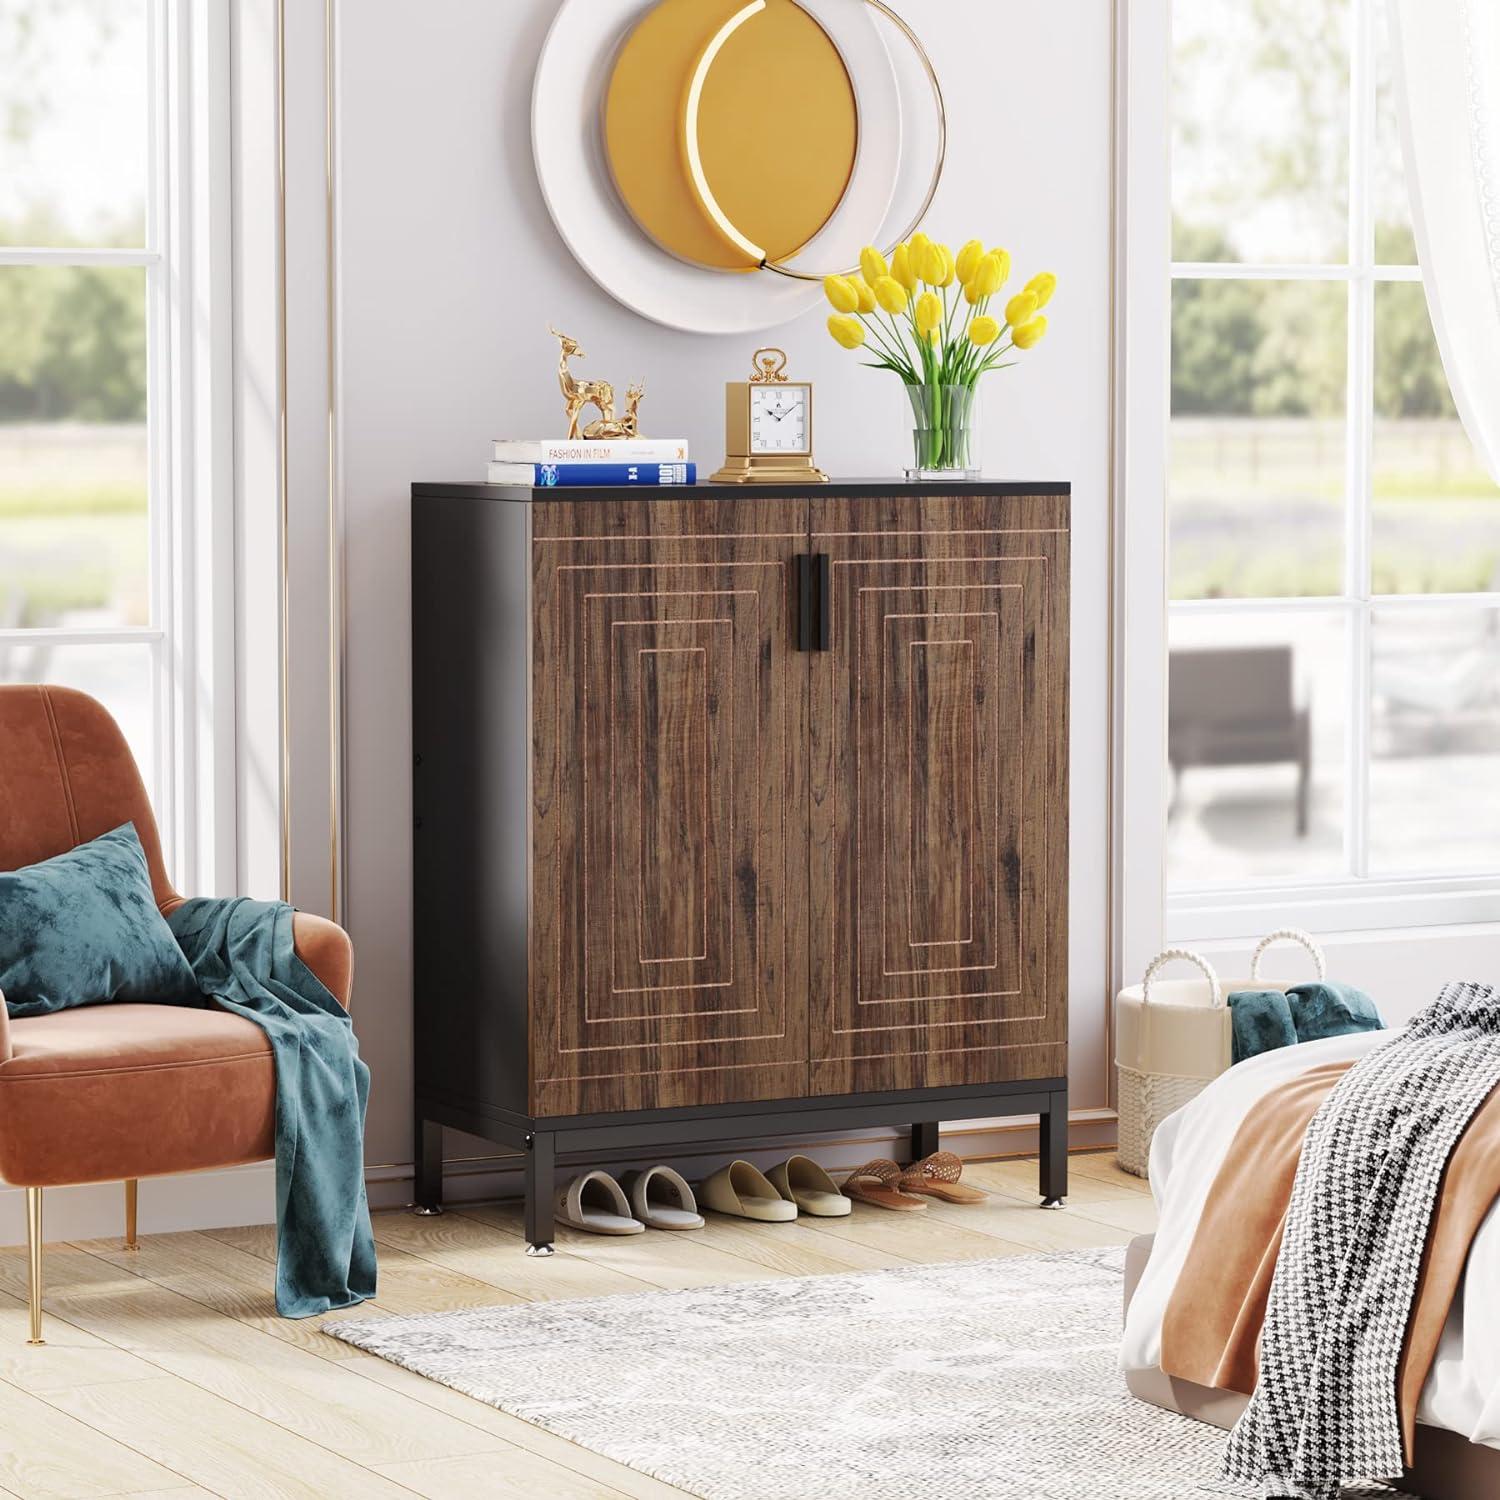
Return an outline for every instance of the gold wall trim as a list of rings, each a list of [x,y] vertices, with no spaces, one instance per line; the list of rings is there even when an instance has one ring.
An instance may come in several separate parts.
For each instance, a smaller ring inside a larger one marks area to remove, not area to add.
[[[279,714],[280,782],[278,790],[280,841],[280,894],[283,901],[291,900],[291,801],[289,492],[290,478],[288,370],[287,253],[287,201],[286,0],[277,0],[276,23],[277,156],[277,206],[278,398],[277,402],[279,495],[278,514],[280,564],[279,593]]]
[[[344,505],[340,462],[337,225],[336,78],[337,0],[325,0],[325,247],[326,361],[328,485],[327,495],[329,698],[329,848],[330,918],[341,924],[345,921],[346,893],[345,803],[345,762],[347,606]]]
[[[347,597],[344,512],[340,469],[338,393],[336,106],[336,0],[324,0],[325,374],[326,503],[328,631],[329,916],[342,924],[346,905],[345,776]],[[288,264],[287,0],[276,0],[278,368],[277,431],[278,435],[279,621],[280,894],[283,901],[292,899],[292,647],[291,615]]]

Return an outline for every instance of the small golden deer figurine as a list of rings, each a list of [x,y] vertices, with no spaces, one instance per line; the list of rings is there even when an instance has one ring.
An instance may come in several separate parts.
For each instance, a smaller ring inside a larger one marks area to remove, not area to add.
[[[585,352],[576,340],[550,326],[549,330],[560,342],[558,377],[568,419],[568,439],[634,438],[638,436],[638,406],[644,394],[644,381],[631,386],[627,392],[625,416],[617,417],[614,408],[614,387],[609,381],[578,380],[571,372],[568,362],[571,357],[586,358]],[[600,413],[598,418],[580,431],[580,417],[584,409],[592,404]]]
[[[608,414],[585,426],[582,436],[586,439],[632,439],[640,436],[638,428],[638,410],[645,388],[643,380],[633,383],[626,391],[624,415],[616,418]],[[610,386],[609,393],[612,414],[613,390]]]

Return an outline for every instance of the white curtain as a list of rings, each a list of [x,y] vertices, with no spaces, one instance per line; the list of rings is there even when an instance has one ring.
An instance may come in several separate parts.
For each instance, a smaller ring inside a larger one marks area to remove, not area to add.
[[[1492,476],[1500,483],[1500,0],[1390,0],[1406,176],[1428,304],[1449,383],[1467,433]]]

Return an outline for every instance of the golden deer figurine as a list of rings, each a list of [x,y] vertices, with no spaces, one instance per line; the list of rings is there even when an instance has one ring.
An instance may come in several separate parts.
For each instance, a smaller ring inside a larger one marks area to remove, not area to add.
[[[638,410],[645,391],[644,379],[629,386],[626,393],[624,414],[616,419],[612,414],[613,388],[609,389],[611,413],[589,424],[583,430],[583,438],[588,439],[633,439],[640,436]]]
[[[644,383],[632,388],[627,397],[627,412],[624,418],[617,418],[614,408],[614,388],[610,382],[579,380],[571,372],[568,362],[571,357],[586,358],[586,354],[576,340],[549,325],[549,330],[560,342],[558,377],[568,419],[568,439],[638,437],[638,406],[644,391]],[[590,405],[595,406],[601,415],[580,433],[580,419],[583,410]]]

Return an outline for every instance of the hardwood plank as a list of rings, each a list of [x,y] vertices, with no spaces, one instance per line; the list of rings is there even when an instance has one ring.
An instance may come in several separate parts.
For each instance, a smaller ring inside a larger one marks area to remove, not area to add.
[[[963,1180],[988,1191],[1030,1203],[1034,1207],[1039,1204],[1038,1168],[1035,1162],[1008,1161],[965,1165]],[[1068,1203],[1073,1206],[1087,1203],[1117,1201],[1137,1201],[1141,1195],[1110,1180],[1075,1171],[1070,1157]]]
[[[94,1426],[49,1404],[58,1387],[35,1395],[8,1380],[0,1389],[0,1483],[6,1492],[27,1500],[70,1500],[74,1497],[96,1497],[132,1491],[164,1490],[190,1482],[181,1474],[143,1455],[133,1433],[117,1441],[94,1430]],[[113,1393],[104,1399],[121,1399],[120,1382],[89,1388]]]
[[[981,1230],[979,1221],[953,1223],[930,1211],[890,1211],[856,1203],[852,1214],[848,1218],[808,1221],[809,1230],[821,1237],[866,1245],[914,1261],[937,1263],[967,1259],[983,1259],[1024,1252],[1025,1247]]]
[[[450,1500],[457,1494],[469,1500],[534,1500],[543,1495],[549,1500],[620,1500],[625,1492],[597,1480],[562,1469],[550,1461],[516,1448],[502,1456],[475,1456],[425,1460],[381,1466],[376,1470],[431,1500]]]
[[[560,1225],[556,1229],[556,1246],[594,1264],[626,1273],[656,1288],[682,1288],[775,1278],[786,1273],[745,1259],[724,1248],[708,1244],[703,1237],[706,1231],[650,1231],[632,1236],[612,1237],[593,1235]],[[496,1228],[515,1239],[525,1240],[520,1205],[467,1206],[461,1213],[476,1222]]]
[[[77,1385],[98,1384],[116,1380],[148,1378],[158,1373],[155,1367],[63,1320],[49,1315],[45,1330],[46,1343],[38,1348],[25,1344],[29,1330],[27,1305],[20,1297],[0,1292],[0,1378],[31,1392]]]
[[[1151,1191],[1148,1180],[1127,1172],[1119,1166],[1118,1159],[1113,1149],[1106,1152],[1083,1152],[1070,1157],[1070,1172],[1090,1177],[1096,1181],[1114,1184],[1123,1190],[1149,1196]]]
[[[404,1252],[386,1247],[379,1255],[377,1298],[357,1307],[305,1320],[286,1320],[275,1314],[271,1263],[208,1234],[188,1233],[150,1238],[137,1253],[123,1250],[116,1241],[91,1242],[82,1246],[126,1270],[133,1270],[230,1316],[320,1354],[325,1344],[341,1350],[349,1348],[322,1337],[319,1330],[328,1319],[441,1311],[520,1300],[498,1288],[466,1277]]]
[[[1138,1197],[1132,1200],[1099,1201],[1078,1206],[1077,1215],[1104,1225],[1113,1226],[1134,1236],[1154,1232],[1156,1225],[1155,1205],[1150,1201]]]
[[[122,1496],[127,1496],[134,1500],[138,1497],[143,1500],[147,1497],[161,1497],[161,1500],[218,1500],[213,1492],[196,1485],[186,1485],[163,1490],[121,1492]]]
[[[330,1318],[366,1314],[366,1306],[307,1319],[282,1319],[274,1309],[273,1265],[198,1233],[185,1232],[144,1237],[137,1251],[126,1250],[118,1239],[74,1242],[76,1248],[110,1264],[121,1271],[149,1281],[216,1312],[324,1359],[350,1358],[349,1347],[321,1335],[320,1328]]]
[[[457,1391],[388,1362],[373,1358],[356,1368],[363,1377],[404,1394],[415,1403],[441,1411],[468,1422],[564,1470],[605,1483],[638,1500],[668,1500],[683,1493],[676,1488],[626,1468],[598,1454]]]
[[[522,1243],[503,1231],[457,1213],[425,1218],[398,1211],[373,1216],[375,1236],[382,1253],[386,1245],[403,1250],[470,1277],[504,1289],[527,1301],[652,1290],[650,1282],[563,1250],[551,1258],[527,1258]]]
[[[927,1217],[936,1233],[950,1232],[993,1237],[1010,1245],[1012,1252],[1031,1253],[1083,1249],[1127,1243],[1132,1234],[1085,1215],[1086,1210],[1045,1211],[1036,1206],[1034,1198],[1026,1203],[998,1194],[981,1204],[954,1205],[931,1201],[927,1215],[902,1215],[907,1218]],[[928,1259],[942,1259],[939,1254]]]
[[[325,1448],[361,1462],[376,1463],[483,1450],[496,1444],[479,1430],[424,1412],[418,1422],[404,1402],[374,1395],[344,1364],[319,1357],[74,1248],[59,1247],[49,1250],[50,1304],[70,1320],[181,1380]],[[0,1265],[0,1276],[11,1272],[10,1261]]]
[[[825,1221],[805,1215],[792,1223],[769,1226],[709,1212],[704,1233],[708,1244],[728,1249],[742,1258],[792,1275],[847,1274],[857,1271],[875,1270],[913,1263],[910,1256],[898,1254],[883,1246],[857,1239],[843,1239],[818,1233],[817,1226]]]
[[[179,1473],[216,1494],[234,1496],[236,1500],[327,1500],[331,1497],[370,1497],[387,1500],[412,1494],[408,1488],[200,1388],[169,1375],[157,1379],[48,1392],[45,1401],[97,1431],[150,1450]]]

